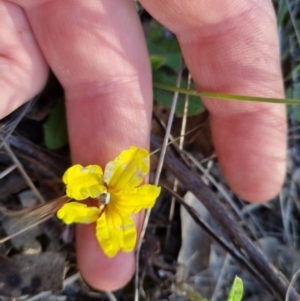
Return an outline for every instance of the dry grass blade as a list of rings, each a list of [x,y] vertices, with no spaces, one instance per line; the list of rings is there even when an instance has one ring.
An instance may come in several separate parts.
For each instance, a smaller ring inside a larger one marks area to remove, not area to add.
[[[2,239],[0,239],[0,244],[5,242],[18,235],[23,233],[28,230],[36,226],[50,218],[54,214],[56,213],[58,209],[62,207],[66,203],[72,200],[66,196],[61,197],[49,202],[32,207],[23,209],[16,211],[9,211],[5,209],[1,208],[0,210],[8,216],[11,217],[19,217],[18,224],[30,224],[24,227],[19,231]]]
[[[68,196],[63,196],[50,201],[46,203],[37,205],[29,208],[25,208],[20,210],[14,211],[7,211],[7,215],[9,216],[23,216],[24,219],[32,219],[36,217],[43,218],[49,215],[53,215],[57,210],[63,206],[63,205],[71,200]],[[22,217],[21,218],[22,221]]]
[[[18,159],[10,147],[8,143],[4,142],[3,145],[3,147],[7,153],[8,153],[15,164],[17,165],[18,169],[28,184],[28,186],[32,189],[36,196],[38,200],[42,203],[44,203],[45,202],[43,197],[35,186],[34,184],[26,172],[23,166]]]
[[[29,109],[39,97],[40,96],[37,96],[22,106],[15,114],[13,112],[13,117],[9,120],[5,122],[2,124],[0,124],[0,149],[3,145],[11,135],[19,123],[25,115]],[[2,119],[1,122],[2,123]]]
[[[293,285],[297,282],[296,281],[300,274],[300,270],[299,268],[292,278],[288,289],[286,295],[285,301],[289,301],[290,300],[289,296],[290,298],[290,293],[293,289]]]

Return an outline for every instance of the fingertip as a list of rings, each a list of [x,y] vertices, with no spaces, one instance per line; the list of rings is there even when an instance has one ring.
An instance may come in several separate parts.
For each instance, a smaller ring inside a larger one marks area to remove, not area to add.
[[[284,182],[285,177],[283,172],[275,172],[273,177],[266,178],[262,181],[259,176],[256,180],[255,178],[250,184],[246,178],[246,182],[238,181],[228,181],[230,186],[239,198],[252,203],[262,203],[274,199],[280,192]],[[230,180],[230,175],[228,177]]]
[[[257,203],[267,201],[275,197],[280,191],[284,182],[286,171],[286,158],[287,154],[286,137],[286,117],[284,107],[271,107],[267,112],[259,111],[259,112],[240,115],[228,118],[211,117],[211,122],[216,150],[222,170],[231,189],[241,198],[247,201]]]
[[[77,225],[77,254],[78,266],[82,277],[90,286],[98,290],[113,291],[117,290],[125,286],[131,279],[135,270],[135,258],[134,253],[126,253],[120,252],[113,258],[108,258],[101,249],[95,237],[95,227],[94,223],[89,225]]]

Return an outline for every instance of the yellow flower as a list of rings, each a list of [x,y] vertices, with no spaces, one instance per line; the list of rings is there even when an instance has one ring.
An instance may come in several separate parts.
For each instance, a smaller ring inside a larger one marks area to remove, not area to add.
[[[79,201],[90,197],[98,200],[99,207],[88,207],[84,204],[75,202],[65,204],[57,213],[58,218],[62,219],[66,224],[77,223],[81,223],[88,224],[96,221],[96,237],[105,254],[109,257],[114,257],[118,251],[130,252],[135,248],[137,234],[134,221],[131,215],[138,212],[143,209],[147,209],[152,208],[160,192],[161,188],[150,184],[141,185],[144,178],[149,170],[149,154],[147,150],[137,148],[133,145],[129,150],[125,150],[116,158],[107,164],[103,173],[101,167],[97,165],[92,165],[85,167],[77,164],[68,169],[63,176],[63,180],[66,185],[66,192],[67,196]]]

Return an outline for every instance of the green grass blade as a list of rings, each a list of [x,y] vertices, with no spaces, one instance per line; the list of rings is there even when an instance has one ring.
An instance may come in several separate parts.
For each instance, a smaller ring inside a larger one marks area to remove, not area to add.
[[[261,102],[270,103],[287,104],[300,105],[300,99],[296,99],[276,98],[271,98],[259,97],[247,96],[230,94],[213,92],[198,92],[194,90],[190,90],[181,88],[177,88],[173,86],[170,86],[158,83],[153,83],[153,87],[168,91],[174,92],[178,92],[184,94],[197,96],[202,97],[208,97],[218,99],[230,100],[235,101],[244,101]]]

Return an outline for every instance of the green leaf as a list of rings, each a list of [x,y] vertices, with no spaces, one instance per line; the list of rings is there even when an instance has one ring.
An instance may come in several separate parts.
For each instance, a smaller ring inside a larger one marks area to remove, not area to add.
[[[173,53],[172,52],[168,53],[165,53],[163,54],[166,60],[165,65],[171,68],[175,71],[178,72],[178,71],[180,64],[181,58],[181,54],[180,52],[176,53],[177,52]]]
[[[162,83],[170,85],[174,85],[176,81],[176,74],[180,65],[181,53],[178,42],[175,36],[171,34],[170,36],[164,32],[165,28],[155,20],[152,20],[146,30],[146,37],[148,49],[150,53],[153,77],[156,82]],[[173,93],[159,89],[154,89],[154,98],[158,104],[166,108],[170,108],[172,103]],[[188,116],[198,114],[204,110],[203,104],[198,96],[189,96]],[[177,107],[175,112],[177,116],[182,116],[184,111],[185,99],[185,95],[179,95]],[[182,87],[187,87],[187,81],[182,79]]]
[[[44,142],[47,148],[51,150],[56,150],[64,146],[68,143],[67,126],[66,122],[65,107],[63,99],[59,99],[56,104],[52,109],[49,114],[47,119],[43,126],[44,132]]]
[[[151,61],[152,71],[156,71],[157,70],[165,64],[166,60],[167,59],[163,56],[157,55],[151,55],[150,58]]]
[[[295,106],[297,107],[293,106],[293,113],[295,118],[299,123],[300,119],[300,106]]]
[[[235,278],[227,299],[227,301],[241,301],[242,297],[243,297],[244,287],[242,279],[236,276]]]
[[[158,56],[164,59],[164,66],[167,66],[176,72],[177,72],[180,64],[181,57],[181,53],[179,45],[177,40],[175,36],[167,37],[164,33],[164,27],[156,21],[152,20],[149,26],[146,30],[146,40],[148,49],[151,56]]]

